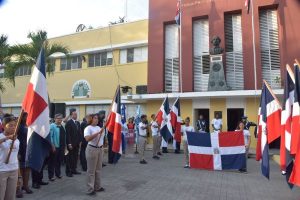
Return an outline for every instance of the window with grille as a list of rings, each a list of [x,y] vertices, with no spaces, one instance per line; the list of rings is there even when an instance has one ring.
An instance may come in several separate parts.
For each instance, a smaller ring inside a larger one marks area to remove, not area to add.
[[[225,37],[225,44],[226,66],[226,81],[228,86],[233,90],[243,90],[244,88],[244,83],[243,60],[243,54],[242,37],[241,14],[226,14],[224,19]]]
[[[88,67],[94,67],[103,66],[112,65],[112,52],[100,52],[102,53],[89,54],[88,57],[89,58]]]
[[[165,85],[164,83],[165,88],[165,92],[179,92],[179,42],[178,31],[179,33],[178,27],[175,23],[171,25],[166,25],[165,28],[165,64],[164,68],[165,68],[164,72],[165,78]]]
[[[82,60],[81,56],[74,56],[68,59],[66,58],[62,58],[61,60],[60,69],[61,71],[74,69],[78,69],[82,68]]]
[[[142,62],[147,61],[148,57],[148,50],[147,46],[142,46],[144,47],[137,47],[133,48],[125,49],[120,50],[120,64],[123,64],[137,62]]]
[[[197,92],[203,91],[207,91],[208,87],[208,83],[210,68],[209,42],[209,26],[208,19],[200,19],[202,20],[197,20],[193,22],[193,52],[194,56],[193,56],[194,78],[194,91]]]
[[[27,66],[22,66],[18,68],[15,72],[15,76],[24,76],[31,75],[31,67]]]
[[[266,10],[260,10],[259,14],[260,32],[260,43],[261,59],[262,73],[262,77],[270,84],[272,88],[281,88],[280,73],[280,55],[279,51],[278,32],[277,10],[273,9],[268,9]]]

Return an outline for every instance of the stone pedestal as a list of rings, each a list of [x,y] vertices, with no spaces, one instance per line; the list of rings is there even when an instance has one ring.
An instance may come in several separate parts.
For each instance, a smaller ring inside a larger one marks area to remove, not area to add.
[[[208,86],[208,91],[224,91],[229,90],[226,83],[222,59],[222,54],[217,54],[219,55],[211,55],[210,58],[210,70]]]

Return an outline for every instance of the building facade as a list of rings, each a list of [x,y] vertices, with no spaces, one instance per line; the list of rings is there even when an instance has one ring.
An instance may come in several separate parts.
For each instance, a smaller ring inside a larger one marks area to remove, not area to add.
[[[144,88],[147,84],[148,37],[148,19],[138,21],[113,25],[106,27],[88,30],[72,34],[49,39],[50,43],[58,43],[67,46],[71,52],[69,58],[64,55],[58,53],[51,56],[55,64],[55,69],[53,74],[47,75],[47,81],[50,101],[54,103],[66,103],[67,107],[66,112],[68,113],[70,108],[76,108],[81,120],[87,113],[95,113],[102,109],[108,111],[118,83],[122,87],[127,86],[133,89],[129,91],[133,94],[142,92],[140,88]],[[18,115],[20,111],[20,107],[31,75],[31,66],[26,66],[17,70],[15,87],[9,84],[6,85],[6,91],[1,96],[3,111]],[[129,116],[133,116],[137,107],[131,102],[124,100],[127,105],[127,112]],[[0,68],[0,79],[6,69]],[[141,105],[142,113],[145,109],[145,105]]]

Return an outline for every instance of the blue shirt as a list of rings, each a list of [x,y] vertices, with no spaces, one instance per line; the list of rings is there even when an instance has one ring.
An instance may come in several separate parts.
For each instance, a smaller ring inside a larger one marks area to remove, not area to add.
[[[57,148],[61,147],[60,146],[60,129],[57,124],[53,123],[50,126],[50,139],[52,144]]]

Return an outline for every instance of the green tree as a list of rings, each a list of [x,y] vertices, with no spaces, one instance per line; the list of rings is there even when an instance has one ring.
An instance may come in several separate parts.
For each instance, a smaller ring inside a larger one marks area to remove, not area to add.
[[[0,67],[4,67],[5,64],[9,62],[10,58],[9,53],[9,46],[7,42],[8,37],[7,36],[2,34],[0,37]],[[5,90],[3,78],[1,78],[0,81],[0,91],[3,92]]]
[[[68,55],[70,51],[67,47],[62,44],[54,43],[49,44],[46,31],[41,30],[36,32],[30,32],[27,37],[32,41],[28,44],[20,44],[9,47],[9,54],[13,60],[13,62],[10,62],[5,68],[5,77],[15,85],[15,74],[17,69],[22,66],[33,66],[35,65],[40,51],[43,45],[45,49],[46,69],[49,74],[53,72],[55,66],[53,60],[50,56],[55,53],[62,53]]]

